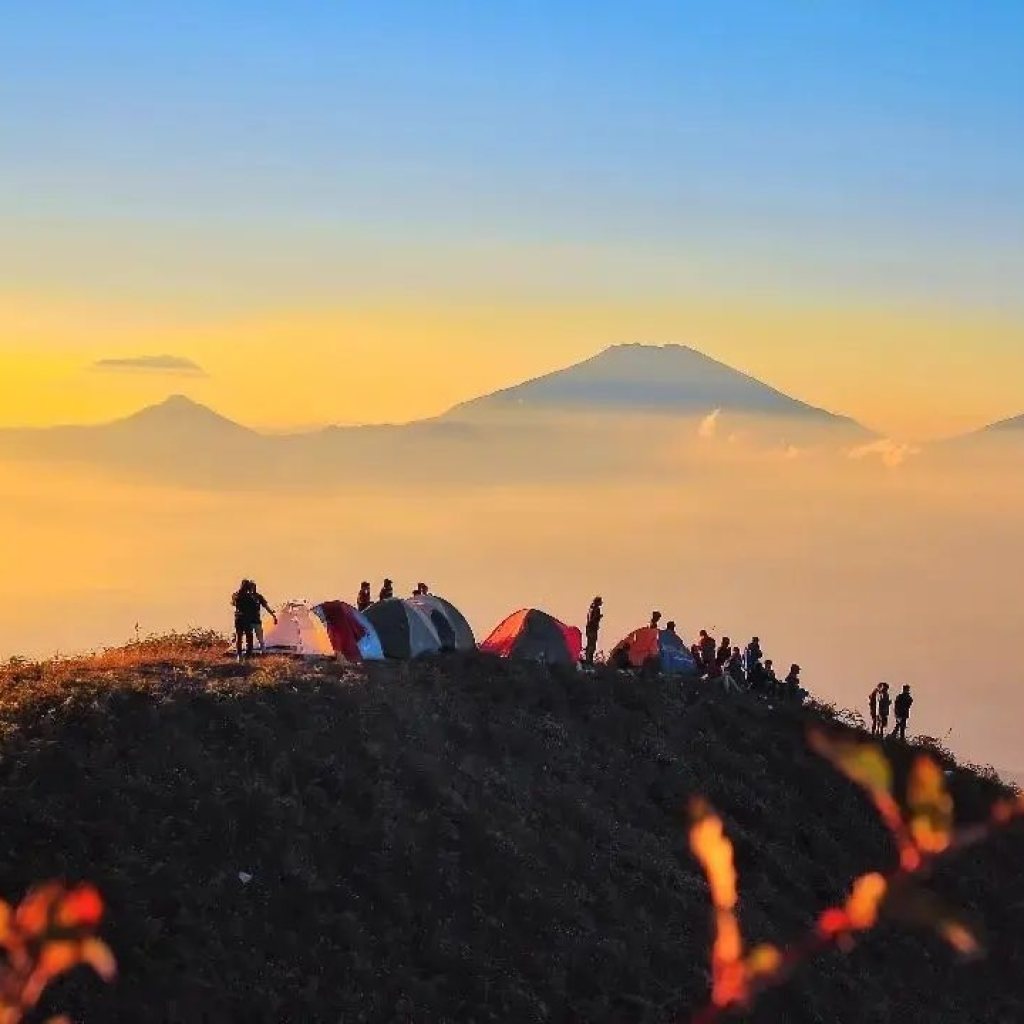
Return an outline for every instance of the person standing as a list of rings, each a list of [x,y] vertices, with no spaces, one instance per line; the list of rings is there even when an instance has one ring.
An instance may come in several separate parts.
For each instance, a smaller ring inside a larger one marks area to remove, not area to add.
[[[753,672],[754,666],[760,664],[763,654],[758,637],[754,636],[746,648],[745,653],[745,668],[748,676]]]
[[[379,592],[379,601],[391,600],[394,596],[393,585],[393,581],[386,578]]]
[[[232,604],[235,610],[235,628],[236,656],[240,662],[243,655],[243,639],[245,646],[245,657],[253,655],[253,635],[257,638],[261,654],[265,652],[265,648],[261,617],[261,610],[265,608],[277,625],[277,617],[264,597],[258,590],[254,581],[246,579],[241,582],[239,589],[232,596]]]
[[[586,620],[586,644],[584,662],[592,666],[596,652],[600,625],[603,615],[603,600],[601,596],[595,596],[591,603]]]
[[[728,637],[723,637],[718,647],[715,661],[719,668],[725,670],[729,663],[732,653],[731,639]]]
[[[743,660],[739,646],[733,646],[727,665],[727,672],[737,686],[742,688],[746,682],[743,666]]]
[[[649,628],[658,629],[662,614],[660,611],[656,610],[652,612],[650,621]]]
[[[892,702],[889,685],[886,681],[880,684],[877,703],[878,725],[878,730],[877,735],[883,738],[888,725],[890,710]]]
[[[906,741],[906,730],[913,701],[910,685],[904,685],[901,693],[897,695],[894,705],[895,724],[891,735],[901,740]]]
[[[871,735],[875,737],[878,733],[878,701],[882,685],[880,682],[872,690],[869,695],[869,710],[871,722]]]
[[[715,666],[715,660],[716,644],[715,639],[708,634],[707,630],[702,629],[699,634],[699,638],[697,643],[700,653],[700,663],[703,670],[706,673],[710,672]]]
[[[365,612],[372,602],[370,582],[364,580],[360,586],[359,592],[357,598],[356,607],[359,612]]]

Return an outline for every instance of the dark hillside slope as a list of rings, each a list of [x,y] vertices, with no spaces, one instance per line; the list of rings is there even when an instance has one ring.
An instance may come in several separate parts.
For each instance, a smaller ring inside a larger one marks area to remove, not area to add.
[[[12,899],[34,880],[57,875],[95,880],[109,900],[108,938],[121,962],[121,978],[108,988],[81,972],[54,987],[49,1002],[81,1022],[197,1022],[684,1021],[707,993],[708,895],[701,873],[687,852],[682,808],[689,793],[704,792],[723,813],[737,846],[744,928],[752,939],[793,939],[864,870],[891,863],[892,851],[870,808],[853,787],[804,750],[804,712],[772,712],[754,701],[716,699],[661,682],[560,674],[476,658],[387,669],[371,676],[270,660],[250,674],[206,656],[197,660],[0,669],[3,732],[0,748],[0,893]],[[967,858],[937,884],[952,901],[985,919],[992,951],[986,960],[962,967],[929,935],[883,929],[848,957],[823,957],[763,1001],[749,1019],[762,1022],[1018,1022],[1024,1019],[1024,835],[1015,829]],[[952,788],[967,815],[980,815],[994,793],[992,783],[959,771]]]

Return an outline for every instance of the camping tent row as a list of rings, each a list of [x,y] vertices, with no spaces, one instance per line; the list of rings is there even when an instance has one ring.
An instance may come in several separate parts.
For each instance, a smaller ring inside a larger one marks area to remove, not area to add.
[[[280,608],[277,623],[266,636],[267,651],[309,656],[342,657],[353,663],[389,659],[407,660],[444,651],[468,651],[478,648],[470,625],[454,605],[435,595],[419,595],[405,599],[390,599],[373,604],[363,613],[344,601],[332,600],[313,606],[293,601]],[[580,660],[582,641],[581,631],[538,609],[522,609],[505,618],[479,646],[479,650],[499,657],[575,666]],[[618,667],[654,667],[665,673],[689,674],[696,670],[692,657],[678,636],[662,629],[642,628],[633,631],[611,650],[610,663]]]
[[[469,651],[477,648],[474,634],[465,617],[449,602],[435,595],[419,595],[405,599],[394,598],[373,604],[363,613],[344,601],[332,600],[312,606],[299,602],[288,602],[277,612],[278,622],[266,635],[266,651],[307,656],[342,657],[351,662],[379,661],[387,658],[404,660],[444,651]],[[576,664],[581,652],[581,632],[536,609],[523,609],[506,618],[478,648],[501,657],[535,660],[553,664]]]
[[[351,662],[378,661],[387,658],[408,659],[442,651],[471,650],[476,647],[474,635],[466,619],[450,602],[434,595],[419,595],[408,599],[389,599],[370,606],[364,614],[344,601],[330,600],[313,606],[300,602],[288,602],[277,613],[278,622],[266,635],[267,652],[327,657],[340,656]]]

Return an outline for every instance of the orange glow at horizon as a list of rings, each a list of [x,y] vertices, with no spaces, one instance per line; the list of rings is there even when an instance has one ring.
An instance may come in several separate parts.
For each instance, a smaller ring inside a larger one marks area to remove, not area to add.
[[[265,429],[296,429],[329,423],[407,421],[441,413],[454,404],[585,359],[610,344],[628,341],[689,344],[800,399],[853,417],[890,436],[916,439],[952,434],[1023,412],[1024,322],[1008,317],[927,310],[850,309],[686,302],[646,306],[406,305],[255,311],[249,315],[212,318],[171,309],[99,305],[40,297],[0,296],[0,377],[4,399],[0,426],[42,426],[65,422],[98,422],[133,412],[172,393],[184,393],[243,423]],[[203,368],[205,376],[180,376],[152,371],[116,372],[91,369],[97,360],[167,354],[190,358]],[[975,355],[983,337],[985,358]]]

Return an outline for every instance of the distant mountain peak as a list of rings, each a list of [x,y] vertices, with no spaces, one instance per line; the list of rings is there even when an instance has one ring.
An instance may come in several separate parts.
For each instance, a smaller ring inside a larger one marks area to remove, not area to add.
[[[115,427],[137,427],[141,425],[148,425],[166,429],[182,430],[195,429],[216,429],[227,431],[250,433],[248,429],[225,417],[204,405],[183,394],[172,394],[160,402],[142,409],[109,425]]]
[[[1009,418],[996,422],[982,429],[984,433],[1020,432],[1024,435],[1024,414]]]
[[[649,344],[633,342],[613,345],[576,364],[465,403],[450,411],[452,417],[517,410],[558,412],[587,411],[655,412],[682,415],[703,415],[715,409],[753,415],[786,416],[827,424],[859,427],[853,421],[794,398],[685,344]]]

